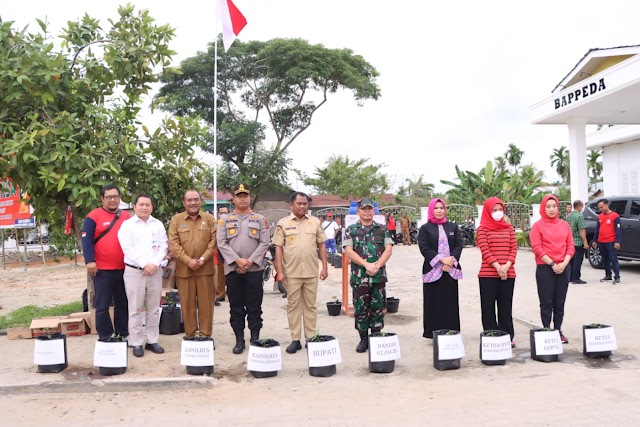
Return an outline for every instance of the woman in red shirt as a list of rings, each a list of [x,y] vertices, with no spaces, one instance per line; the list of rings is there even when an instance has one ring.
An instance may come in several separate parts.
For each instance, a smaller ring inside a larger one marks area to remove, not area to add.
[[[530,235],[530,240],[537,266],[536,273],[537,286],[540,304],[540,311],[543,327],[549,328],[553,316],[554,328],[560,331],[561,341],[566,344],[568,340],[563,334],[561,330],[564,314],[564,308],[568,286],[570,271],[566,269],[575,252],[572,234],[568,223],[558,218],[558,198],[553,195],[548,195],[543,198],[540,207],[541,219],[533,225]]]
[[[483,330],[499,330],[510,334],[512,347],[515,347],[512,314],[512,303],[516,273],[514,267],[517,251],[516,237],[512,225],[504,221],[504,203],[498,197],[491,197],[485,201],[482,213],[480,225],[477,231],[476,243],[482,254],[482,262],[479,274],[479,283]],[[497,306],[497,321],[496,318],[496,304]]]

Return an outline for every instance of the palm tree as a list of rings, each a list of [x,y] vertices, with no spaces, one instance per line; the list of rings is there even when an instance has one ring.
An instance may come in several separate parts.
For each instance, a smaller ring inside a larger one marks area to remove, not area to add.
[[[520,164],[524,153],[524,151],[519,149],[514,143],[510,143],[506,152],[505,151],[504,157],[507,163],[514,168],[514,174],[517,170],[517,168]]]
[[[495,168],[498,173],[503,171],[507,169],[507,164],[506,160],[504,156],[499,156],[494,159],[494,162]]]
[[[603,169],[603,165],[601,160],[602,150],[590,150],[587,156],[587,164],[590,171],[592,175],[591,180],[592,185],[599,182]]]
[[[556,171],[561,178],[563,184],[567,185],[570,184],[569,152],[564,145],[556,149],[554,149],[552,154],[550,157],[551,162],[550,165],[555,168]]]

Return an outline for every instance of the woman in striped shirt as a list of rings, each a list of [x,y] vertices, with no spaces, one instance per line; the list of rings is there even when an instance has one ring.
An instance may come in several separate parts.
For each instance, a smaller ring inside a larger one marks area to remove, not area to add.
[[[484,330],[500,330],[510,334],[512,347],[515,347],[512,314],[512,303],[516,273],[514,267],[517,251],[517,246],[514,228],[504,220],[504,203],[498,197],[491,197],[485,201],[482,213],[480,225],[477,231],[477,246],[480,250],[482,255],[482,264],[478,275],[479,280],[482,320]],[[497,321],[496,318],[496,304],[497,306]]]

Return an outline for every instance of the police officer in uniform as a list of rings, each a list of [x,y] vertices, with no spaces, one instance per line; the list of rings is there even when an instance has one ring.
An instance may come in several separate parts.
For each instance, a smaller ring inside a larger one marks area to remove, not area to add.
[[[355,324],[361,339],[356,348],[356,352],[363,353],[368,349],[368,331],[369,327],[372,333],[378,332],[384,327],[385,287],[387,280],[385,265],[392,253],[392,247],[393,241],[385,227],[373,221],[374,209],[372,200],[364,197],[358,204],[357,212],[359,217],[358,221],[347,228],[343,244],[345,254],[351,261],[352,272],[350,279],[353,297]]]
[[[224,272],[230,307],[230,323],[236,337],[236,343],[233,349],[233,354],[241,354],[245,348],[244,336],[245,322],[246,317],[251,336],[251,341],[259,339],[259,333],[262,326],[262,306],[263,297],[262,276],[264,268],[262,261],[268,249],[270,241],[269,223],[264,216],[253,212],[250,208],[250,194],[249,187],[245,184],[240,184],[235,187],[233,194],[234,211],[219,218],[217,238],[218,249],[224,260]]]

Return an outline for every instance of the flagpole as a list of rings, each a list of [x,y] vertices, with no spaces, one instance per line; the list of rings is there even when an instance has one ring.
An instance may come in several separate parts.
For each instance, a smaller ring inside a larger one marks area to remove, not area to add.
[[[215,1],[215,27],[214,50],[214,86],[213,90],[214,94],[214,106],[213,110],[214,120],[213,119],[214,127],[214,139],[213,144],[214,152],[213,178],[214,206],[214,215],[217,219],[217,213],[218,209],[217,202],[217,58],[217,51],[218,23],[219,19],[218,12],[218,1]]]

